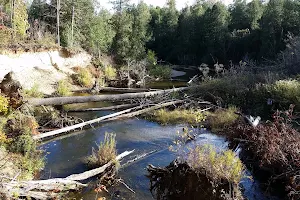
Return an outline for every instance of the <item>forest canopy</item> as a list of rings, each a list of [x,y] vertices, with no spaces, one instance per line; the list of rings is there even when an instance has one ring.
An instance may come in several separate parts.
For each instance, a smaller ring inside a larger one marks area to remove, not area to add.
[[[202,63],[227,63],[250,59],[259,61],[276,58],[278,53],[286,47],[288,35],[298,36],[300,32],[300,2],[296,0],[271,0],[267,2],[259,0],[248,1],[244,0],[235,0],[233,4],[226,6],[220,1],[198,0],[192,5],[184,7],[181,11],[176,10],[176,0],[168,0],[164,7],[152,7],[142,1],[137,5],[131,4],[129,0],[112,0],[113,11],[109,11],[100,6],[97,1],[89,0],[49,0],[34,0],[29,6],[22,0],[0,0],[0,44],[9,43],[8,38],[14,41],[27,40],[35,40],[60,41],[60,45],[66,47],[80,47],[96,55],[104,53],[112,55],[120,62],[124,62],[128,59],[137,60],[145,58],[149,50],[155,53],[158,59],[176,64],[198,65]],[[60,37],[57,37],[58,32]]]

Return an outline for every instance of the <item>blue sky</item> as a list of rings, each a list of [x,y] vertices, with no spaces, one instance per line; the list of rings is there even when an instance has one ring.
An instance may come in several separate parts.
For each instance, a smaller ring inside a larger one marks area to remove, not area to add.
[[[144,0],[145,3],[150,4],[155,6],[159,6],[161,7],[165,5],[166,1],[167,0]],[[195,0],[176,0],[177,9],[182,9],[186,4],[190,4],[194,3]],[[111,4],[108,2],[111,0],[98,0],[99,3],[100,1],[100,5],[108,9],[111,9]],[[233,2],[233,0],[222,0],[223,3],[227,5]],[[133,3],[137,4],[140,0],[131,0],[131,3]]]

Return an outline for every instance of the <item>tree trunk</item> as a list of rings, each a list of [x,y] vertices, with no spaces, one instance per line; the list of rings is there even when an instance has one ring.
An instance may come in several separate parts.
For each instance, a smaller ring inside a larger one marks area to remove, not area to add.
[[[120,94],[112,95],[102,95],[82,96],[62,97],[42,98],[34,98],[28,99],[28,103],[34,106],[47,105],[61,105],[77,103],[95,102],[102,101],[115,101],[127,99],[142,98],[150,97],[152,96],[165,94],[173,92],[177,92],[187,90],[193,87],[180,87],[182,88],[177,88],[165,90],[137,93]]]
[[[65,111],[67,112],[81,112],[96,111],[111,110],[115,110],[123,108],[125,109],[129,108],[140,105],[138,104],[124,104],[120,105],[112,106],[97,108],[93,108],[81,109],[75,109]]]

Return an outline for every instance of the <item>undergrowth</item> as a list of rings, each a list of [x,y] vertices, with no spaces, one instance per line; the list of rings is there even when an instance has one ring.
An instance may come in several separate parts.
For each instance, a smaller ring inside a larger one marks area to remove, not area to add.
[[[211,145],[205,145],[201,146],[197,146],[189,151],[187,161],[190,166],[195,170],[208,175],[212,180],[217,182],[223,179],[227,180],[232,183],[238,184],[240,182],[244,175],[243,173],[244,169],[242,162],[234,152],[230,150],[219,152]]]
[[[42,94],[39,90],[39,86],[36,82],[31,89],[25,89],[23,92],[23,96],[29,98],[40,98],[44,97],[43,92]]]
[[[57,87],[56,91],[57,95],[62,96],[70,96],[72,94],[71,89],[71,84],[67,81],[69,80],[62,80],[57,83]]]
[[[237,112],[237,108],[234,106],[230,106],[226,109],[217,109],[216,111],[212,112],[208,112],[206,113],[207,117],[207,120],[211,129],[213,132],[217,132],[221,131],[225,128],[230,126],[238,119],[238,115],[234,112]]]
[[[273,116],[273,121],[267,121],[269,122],[259,124],[256,128],[254,128],[241,122],[237,122],[234,126],[228,127],[226,134],[231,142],[241,141],[242,147],[242,157],[246,162],[252,159],[251,165],[255,172],[260,172],[265,175],[266,180],[263,180],[272,185],[280,188],[277,192],[286,190],[291,199],[298,199],[300,192],[300,181],[299,177],[300,161],[300,133],[295,129],[294,129],[292,124],[293,120],[293,106],[291,106],[289,110],[283,112],[281,111],[276,111]]]
[[[168,124],[184,123],[192,125],[198,125],[205,120],[205,117],[203,113],[197,110],[188,109],[190,110],[182,109],[176,109],[171,111],[166,109],[159,109],[161,110],[154,111],[151,117],[151,119],[165,125]]]
[[[156,78],[163,79],[170,79],[172,70],[171,69],[169,66],[159,65],[154,65],[149,69],[149,73],[151,77],[152,76]]]
[[[77,74],[73,75],[73,77],[74,81],[83,87],[91,87],[93,84],[93,77],[90,71],[86,68],[79,68],[77,72]]]

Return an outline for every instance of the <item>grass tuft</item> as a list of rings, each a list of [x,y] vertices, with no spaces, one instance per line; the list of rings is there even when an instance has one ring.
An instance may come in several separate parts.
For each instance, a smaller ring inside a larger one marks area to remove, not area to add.
[[[221,131],[225,128],[230,126],[238,119],[238,115],[234,113],[238,110],[237,109],[235,106],[229,106],[229,108],[227,109],[219,109],[214,112],[208,112],[206,113],[209,125],[210,125],[211,129],[213,132],[217,132]]]
[[[116,69],[114,68],[110,65],[109,65],[104,68],[104,72],[106,80],[112,80],[116,79],[117,73],[116,74]]]
[[[76,82],[80,85],[84,87],[91,87],[93,84],[93,77],[90,71],[86,68],[79,68],[77,74],[73,76],[75,81]]]
[[[195,170],[200,170],[200,171],[204,170],[209,175],[212,180],[219,181],[225,179],[229,182],[237,184],[240,182],[244,175],[243,170],[244,172],[244,167],[242,163],[238,157],[233,151],[229,150],[219,152],[211,145],[205,145],[201,146],[197,146],[196,148],[191,149],[188,155],[187,161],[190,166]]]
[[[188,110],[176,109],[172,111],[171,111],[164,109],[159,109],[161,110],[154,111],[152,118],[154,120],[160,123],[165,125],[167,124],[186,123],[192,125],[197,125],[205,120],[205,117],[203,113],[197,110],[188,109],[190,110]]]
[[[93,168],[99,167],[109,162],[110,161],[114,161],[116,158],[116,141],[115,139],[116,135],[112,133],[105,133],[105,137],[103,142],[100,143],[97,150],[93,149],[92,154],[91,156],[87,157],[87,159],[86,161],[89,167]]]
[[[57,89],[56,93],[60,96],[70,96],[72,94],[71,89],[71,84],[66,80],[62,80],[58,82],[57,85]]]
[[[36,82],[31,89],[24,90],[24,92],[23,96],[30,98],[30,97],[33,98],[40,98],[44,97],[43,92],[42,94],[39,90],[39,86]]]
[[[3,97],[0,93],[0,115],[6,115],[8,113],[9,109],[9,99],[4,96]]]

